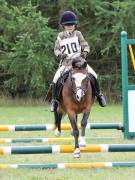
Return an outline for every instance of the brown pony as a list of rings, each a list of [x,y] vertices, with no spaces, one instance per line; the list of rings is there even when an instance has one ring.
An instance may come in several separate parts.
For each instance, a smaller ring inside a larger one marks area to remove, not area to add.
[[[75,139],[75,146],[74,157],[80,157],[80,153],[79,144],[81,148],[86,146],[85,137],[85,130],[87,123],[88,118],[94,101],[94,95],[92,95],[92,89],[90,81],[90,76],[87,71],[86,69],[87,63],[85,63],[85,65],[73,68],[72,69],[69,73],[69,75],[65,83],[64,84],[62,91],[62,96],[61,100],[59,104],[59,107],[55,113],[55,122],[57,135],[60,134],[61,130],[61,121],[63,113],[64,112],[67,113],[68,116],[73,130],[73,135]],[[83,113],[83,117],[81,121],[81,130],[82,130],[81,134],[81,138],[80,143],[78,142],[79,132],[77,124],[77,115],[81,113]],[[62,108],[63,112],[61,111]]]

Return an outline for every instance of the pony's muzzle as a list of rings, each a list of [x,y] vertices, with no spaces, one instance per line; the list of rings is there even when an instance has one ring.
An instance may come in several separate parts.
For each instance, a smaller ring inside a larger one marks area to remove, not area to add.
[[[81,89],[79,89],[76,94],[76,98],[78,102],[79,100],[79,102],[83,99],[84,95],[85,95],[83,90]]]

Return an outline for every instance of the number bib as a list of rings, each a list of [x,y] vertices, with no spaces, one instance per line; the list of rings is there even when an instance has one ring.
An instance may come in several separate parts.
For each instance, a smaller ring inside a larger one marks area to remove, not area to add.
[[[68,58],[79,56],[81,53],[81,47],[79,43],[78,38],[77,36],[73,37],[72,37],[64,39],[60,41],[60,45],[62,52],[63,53],[68,55]]]

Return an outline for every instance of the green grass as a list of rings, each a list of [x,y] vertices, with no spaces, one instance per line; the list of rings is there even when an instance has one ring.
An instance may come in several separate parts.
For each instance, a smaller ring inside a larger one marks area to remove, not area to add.
[[[66,169],[62,170],[58,169],[52,170],[45,170],[37,169],[39,170],[29,169],[16,169],[0,170],[0,180],[19,180],[38,180],[42,179],[53,180],[78,180],[82,179],[101,180],[131,180],[135,179],[135,168],[112,168],[90,169],[85,169],[81,170],[77,169]],[[82,154],[81,159],[74,159],[72,154],[61,154],[55,155],[51,154],[29,155],[16,155],[0,156],[0,163],[49,163],[72,162],[84,162],[113,161],[135,161],[135,153],[131,153],[94,153]],[[48,106],[32,106],[34,107],[26,106],[6,106],[4,107],[0,107],[0,124],[36,124],[53,123],[53,115],[50,111]],[[122,122],[122,105],[110,105],[105,108],[102,108],[97,105],[95,105],[92,110],[91,115],[89,122]],[[87,130],[86,135],[92,138],[86,142],[89,144],[97,143],[100,144],[125,143],[135,143],[132,141],[128,141],[124,140],[123,135],[121,131],[113,130]],[[34,132],[0,132],[0,138],[23,138],[54,137],[53,131],[36,131]],[[14,144],[0,144],[6,146],[10,145],[14,146],[25,145],[43,145],[43,143],[31,143],[27,144],[21,143]],[[61,137],[70,136],[70,131],[62,131]],[[68,122],[67,116],[65,116],[62,122]],[[67,144],[73,144],[72,143],[64,143]],[[81,119],[81,116],[78,117]]]

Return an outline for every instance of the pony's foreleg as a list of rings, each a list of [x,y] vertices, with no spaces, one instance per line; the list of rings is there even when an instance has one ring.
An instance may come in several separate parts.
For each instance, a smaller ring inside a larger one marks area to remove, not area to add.
[[[71,136],[73,136],[73,130],[71,126]],[[78,116],[76,114],[76,123],[78,123],[78,122],[77,119],[78,121]]]
[[[86,145],[85,131],[87,124],[87,122],[90,112],[85,112],[83,115],[83,117],[81,123],[81,135],[79,145],[81,149],[84,149]]]
[[[73,118],[69,117],[73,131],[73,135],[75,139],[75,146],[74,157],[76,158],[80,157],[80,152],[78,139],[79,135],[79,132],[78,127],[76,122],[76,118]]]
[[[78,116],[76,114],[76,124],[78,121]]]
[[[60,136],[61,134],[61,122],[62,116],[63,114],[56,111],[55,113],[54,111],[55,123],[55,136]]]

